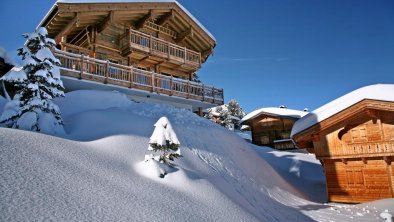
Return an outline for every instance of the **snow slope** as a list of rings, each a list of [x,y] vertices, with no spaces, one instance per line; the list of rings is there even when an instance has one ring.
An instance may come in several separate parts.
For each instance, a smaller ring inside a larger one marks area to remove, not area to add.
[[[311,201],[309,190],[322,183],[321,174],[314,176],[320,167],[311,155],[298,153],[290,154],[281,154],[268,148],[261,150],[245,141],[234,133],[223,128],[188,111],[169,106],[130,102],[123,94],[115,92],[85,91],[69,92],[66,97],[55,101],[63,112],[67,137],[61,138],[24,131],[0,128],[0,221],[40,221],[44,220],[65,221],[274,221],[349,221],[355,218],[359,221],[379,220],[379,214],[389,204],[384,204],[367,212],[356,205],[343,205],[321,204]],[[163,179],[145,177],[141,164],[147,151],[149,137],[153,131],[155,122],[164,115],[170,120],[181,144],[182,158],[176,160],[176,168]],[[300,179],[306,189],[300,189],[300,185],[292,184],[296,179]],[[293,165],[295,159],[300,161]]]

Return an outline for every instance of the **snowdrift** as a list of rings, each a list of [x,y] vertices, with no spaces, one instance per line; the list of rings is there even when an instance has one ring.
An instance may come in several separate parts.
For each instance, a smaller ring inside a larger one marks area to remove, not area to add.
[[[69,93],[65,97],[55,101],[62,111],[67,135],[63,138],[24,131],[0,128],[0,192],[0,221],[60,220],[65,221],[241,221],[309,221],[352,220],[355,216],[360,221],[368,221],[380,219],[378,215],[385,206],[366,212],[355,206],[319,204],[309,201],[307,190],[322,184],[322,174],[314,176],[319,170],[310,170],[304,167],[305,162],[318,169],[318,163],[308,154],[281,155],[271,149],[259,150],[235,134],[188,111],[168,106],[131,102],[125,95],[115,92],[89,91],[77,91]],[[166,116],[171,122],[181,144],[182,158],[176,160],[175,169],[164,178],[150,178],[143,176],[144,171],[150,169],[141,169],[141,164],[147,151],[149,138],[154,128],[153,124],[162,116]],[[297,178],[304,183],[292,185]],[[301,185],[308,189],[300,189]]]

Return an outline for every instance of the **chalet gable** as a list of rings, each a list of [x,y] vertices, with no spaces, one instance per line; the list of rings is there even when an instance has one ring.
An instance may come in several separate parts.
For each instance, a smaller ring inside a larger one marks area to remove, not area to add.
[[[147,0],[142,1],[134,0],[84,0],[80,1],[72,0],[58,0],[43,19],[39,25],[48,28],[49,37],[54,38],[58,43],[63,35],[70,39],[76,38],[84,32],[90,32],[85,29],[96,28],[98,33],[102,33],[105,29],[125,29],[129,26],[136,30],[146,29],[149,32],[153,33],[157,36],[170,39],[175,43],[190,49],[201,53],[204,62],[211,53],[216,44],[216,40],[208,30],[180,4],[174,0],[157,0],[153,1]]]
[[[298,136],[302,134],[312,134],[310,133],[320,131],[340,122],[341,122],[366,110],[371,110],[367,112],[375,112],[372,110],[392,110],[394,105],[389,105],[394,102],[394,84],[376,84],[358,89],[339,98],[313,111],[296,122],[292,130],[291,136]]]
[[[246,125],[258,118],[268,117],[279,118],[292,119],[296,120],[299,119],[309,113],[307,112],[292,109],[284,108],[270,107],[266,107],[268,108],[264,108],[258,109],[246,115],[241,121],[241,123]]]

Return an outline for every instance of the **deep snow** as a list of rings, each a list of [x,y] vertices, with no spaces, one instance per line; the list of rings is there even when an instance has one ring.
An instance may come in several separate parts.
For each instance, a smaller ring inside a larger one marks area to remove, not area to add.
[[[115,92],[89,91],[77,91],[68,93],[65,98],[55,100],[62,112],[67,135],[63,138],[19,130],[0,128],[0,221],[39,221],[44,220],[67,221],[266,221],[361,221],[382,220],[378,215],[386,209],[391,213],[394,213],[393,200],[365,205],[324,204],[312,202],[324,199],[325,194],[319,191],[325,186],[320,164],[312,155],[301,153],[292,153],[275,151],[269,148],[261,148],[248,143],[234,133],[190,112],[169,106],[131,102],[125,95]],[[176,166],[164,179],[147,177],[148,166],[143,164],[150,136],[154,128],[153,124],[162,116],[166,116],[171,122],[180,142],[183,157],[175,161]],[[4,105],[4,99],[0,98],[0,107]]]

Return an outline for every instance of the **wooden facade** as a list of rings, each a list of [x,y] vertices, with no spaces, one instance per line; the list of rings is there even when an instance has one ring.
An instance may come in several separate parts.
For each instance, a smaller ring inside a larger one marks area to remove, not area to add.
[[[295,147],[290,137],[291,130],[294,124],[303,114],[299,115],[280,115],[275,112],[272,113],[263,111],[259,114],[242,122],[242,124],[250,126],[252,134],[252,143],[256,145],[263,146],[267,146],[278,149],[283,150],[290,149],[294,149]],[[285,108],[267,108],[270,109],[282,111],[289,110]],[[294,111],[298,113],[303,113],[300,111]]]
[[[306,148],[315,153],[316,157],[321,161],[324,168],[327,184],[328,200],[335,202],[345,202],[356,203],[370,201],[378,199],[394,197],[394,163],[391,162],[394,160],[394,102],[365,99],[314,125],[294,135],[293,139],[299,148]]]
[[[134,1],[126,2],[102,2],[78,3],[58,1],[39,25],[46,27],[50,37],[55,39],[58,45],[58,50],[54,53],[62,62],[61,71],[62,75],[117,85],[146,91],[178,96],[188,99],[194,99],[215,105],[223,105],[223,90],[207,85],[190,81],[204,62],[213,51],[216,41],[210,33],[205,29],[181,6],[176,1],[140,2]]]

